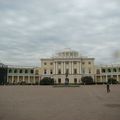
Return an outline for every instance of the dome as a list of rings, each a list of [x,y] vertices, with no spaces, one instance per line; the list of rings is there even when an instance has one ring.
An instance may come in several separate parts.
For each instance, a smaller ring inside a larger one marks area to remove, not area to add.
[[[76,58],[80,57],[79,52],[72,50],[68,48],[66,49],[63,50],[63,51],[56,53],[55,57],[60,58]]]

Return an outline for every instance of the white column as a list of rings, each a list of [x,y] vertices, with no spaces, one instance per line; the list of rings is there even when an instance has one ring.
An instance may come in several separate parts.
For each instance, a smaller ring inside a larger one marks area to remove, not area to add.
[[[82,65],[80,61],[80,74],[82,74]]]
[[[53,74],[57,73],[55,72],[56,70],[55,62],[53,64],[54,68],[53,66]]]
[[[73,60],[72,62],[72,75],[73,73]]]
[[[77,74],[80,74],[80,68],[79,70],[80,64],[78,60],[77,63]]]
[[[55,74],[57,74],[56,71],[56,61],[55,64]]]
[[[71,60],[69,63],[69,74],[72,74],[71,67]]]
[[[64,64],[64,75],[66,73],[65,66],[65,61]]]
[[[64,65],[62,61],[61,64],[61,73],[64,74]]]
[[[56,61],[56,74],[58,74],[58,65]]]

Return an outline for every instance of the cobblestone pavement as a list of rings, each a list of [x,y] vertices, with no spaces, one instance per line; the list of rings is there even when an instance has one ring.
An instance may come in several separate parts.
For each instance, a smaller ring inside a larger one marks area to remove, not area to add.
[[[112,85],[110,86],[111,90],[110,94],[106,92],[106,85],[93,85],[89,86],[85,85],[87,86],[81,86],[78,88],[54,88],[50,86],[0,86],[0,120],[120,120],[120,85]]]

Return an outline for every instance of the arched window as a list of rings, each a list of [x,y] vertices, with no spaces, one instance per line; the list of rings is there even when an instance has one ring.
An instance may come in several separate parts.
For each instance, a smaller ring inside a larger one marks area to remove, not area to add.
[[[116,68],[113,68],[113,72],[117,72]]]
[[[9,69],[9,73],[12,73],[12,69]]]
[[[14,73],[17,73],[18,72],[16,68],[14,71]]]
[[[109,67],[108,72],[111,72],[111,69]]]

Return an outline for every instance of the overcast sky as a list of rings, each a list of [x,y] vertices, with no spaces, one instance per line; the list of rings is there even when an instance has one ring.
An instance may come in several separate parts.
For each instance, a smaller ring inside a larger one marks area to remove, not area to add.
[[[57,51],[59,51],[65,48],[70,48],[79,51],[82,55],[96,58],[96,63],[99,64],[103,63],[107,64],[119,62],[120,60],[119,56],[120,44],[120,0],[0,0],[0,61],[6,64],[27,65],[40,65],[40,58],[50,57]]]

